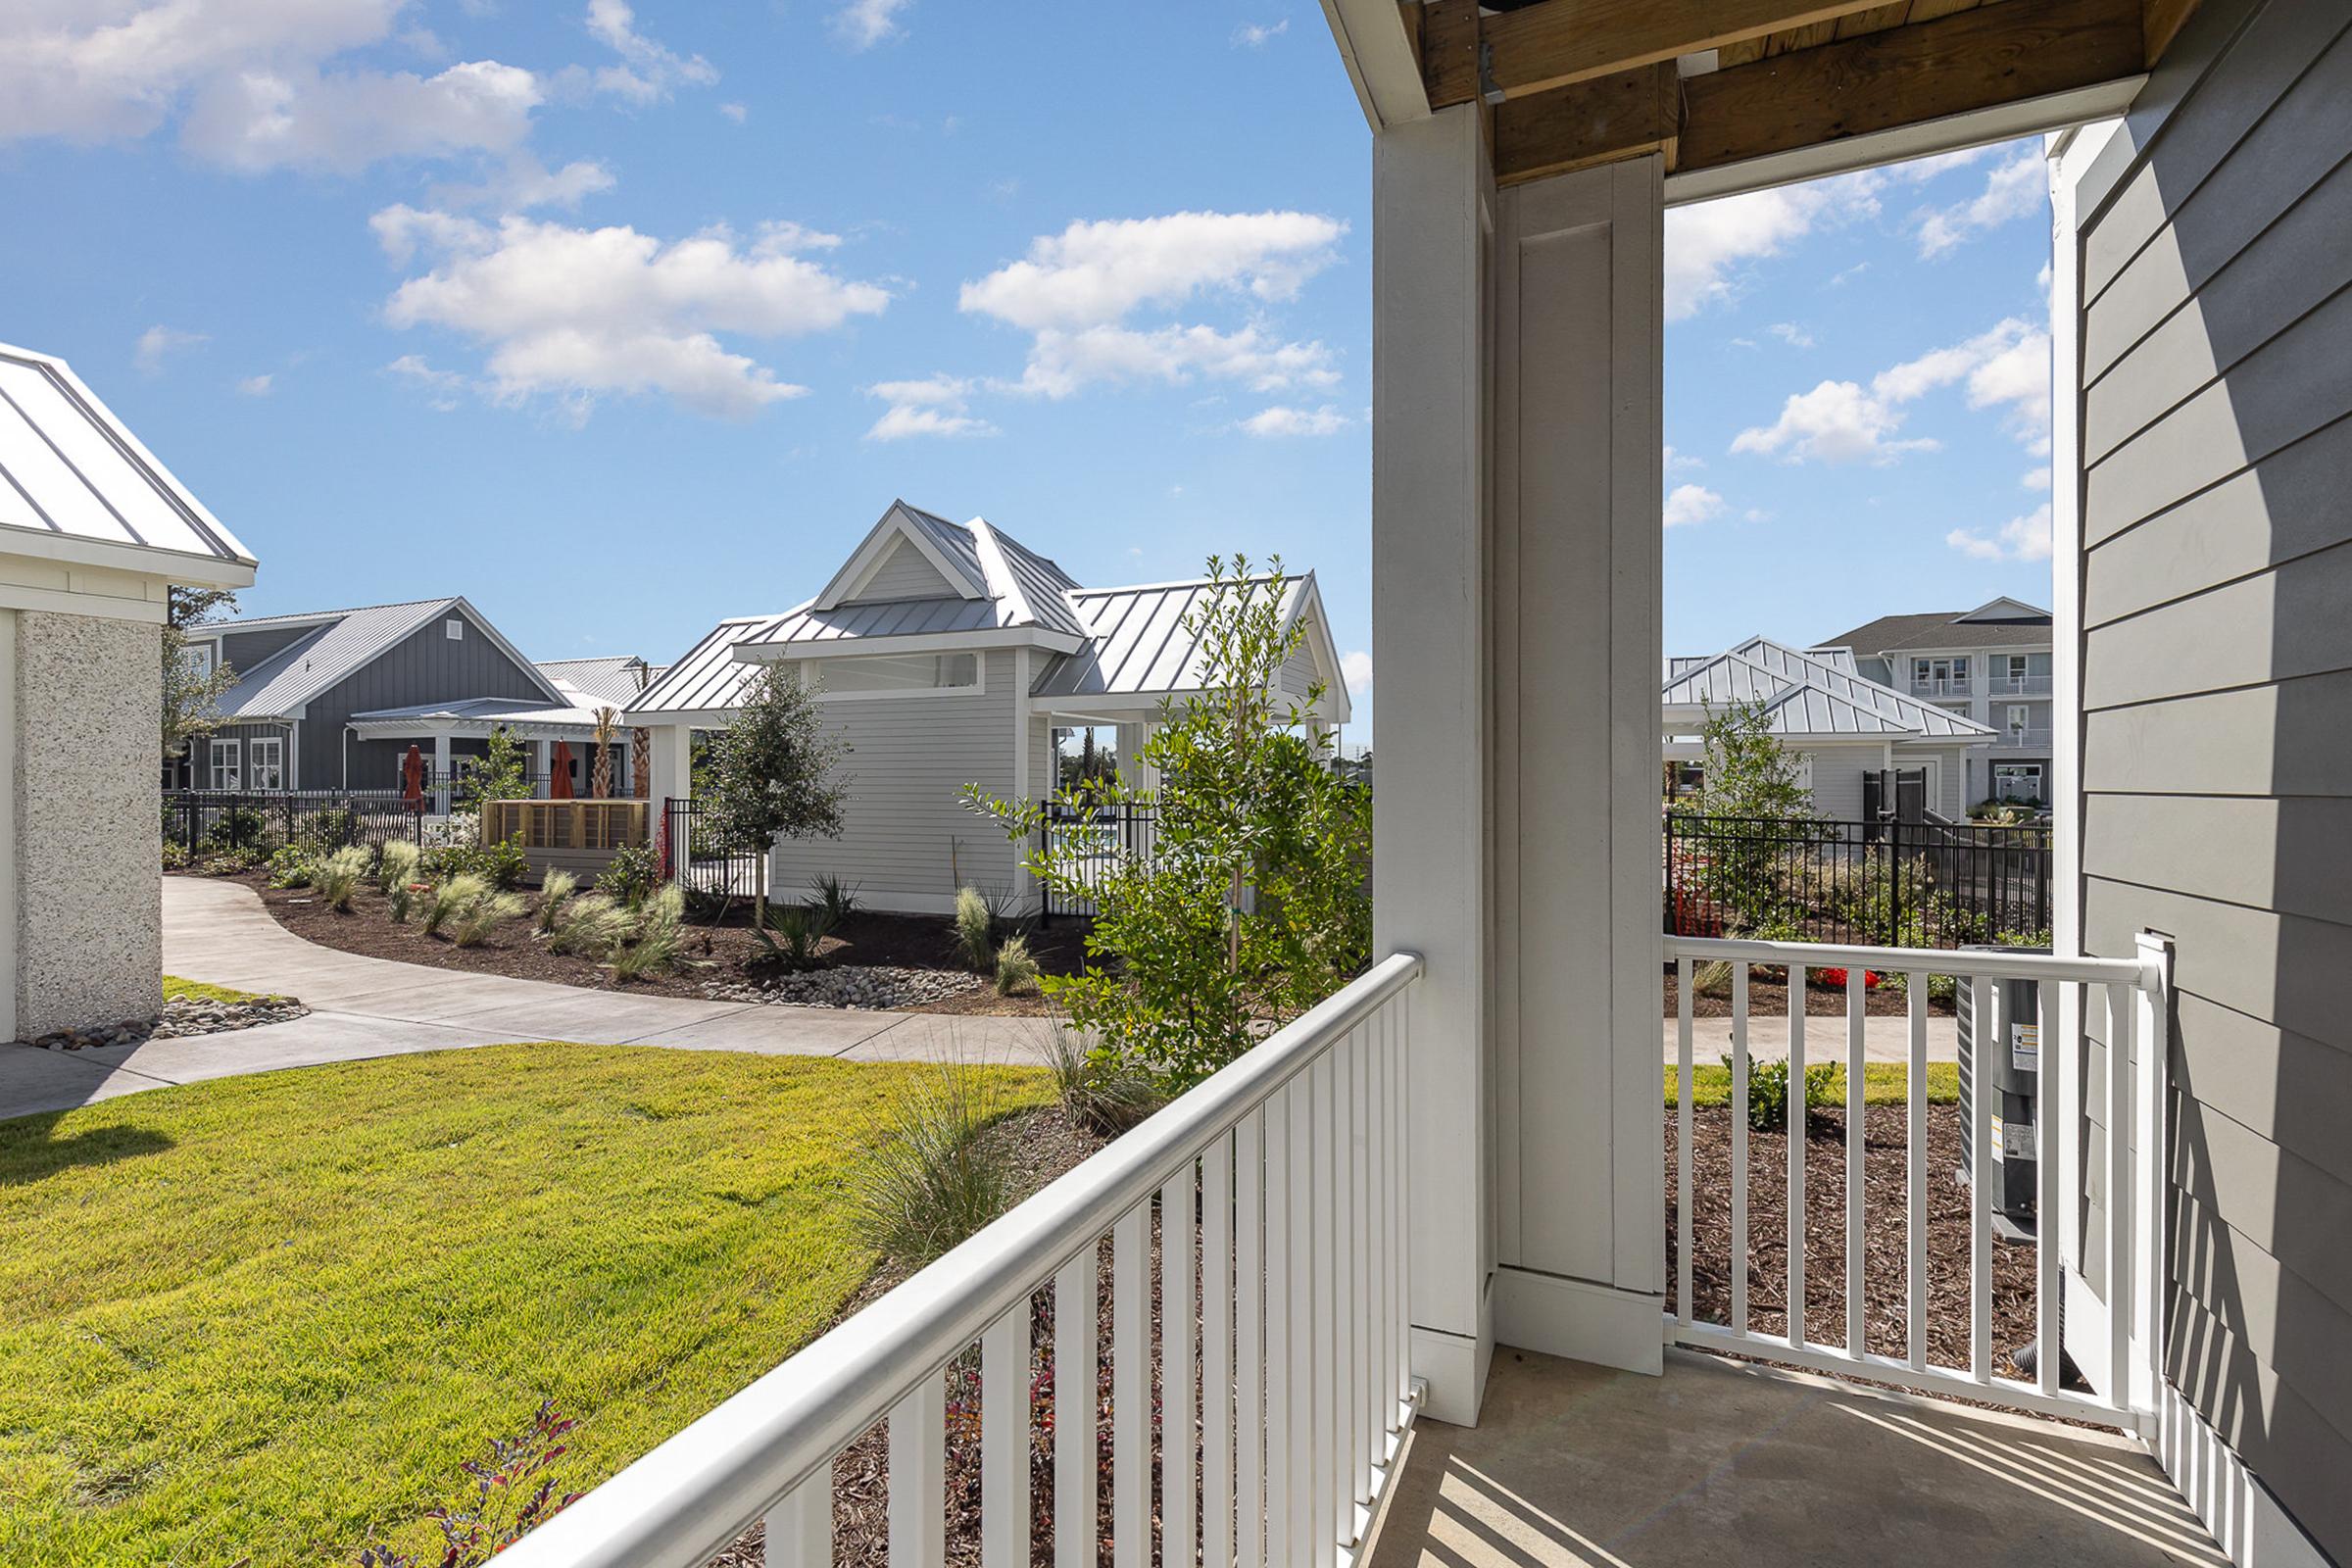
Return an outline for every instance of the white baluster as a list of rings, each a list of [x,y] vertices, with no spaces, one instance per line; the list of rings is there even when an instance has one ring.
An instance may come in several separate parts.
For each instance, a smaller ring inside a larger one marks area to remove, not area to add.
[[[1687,956],[1677,962],[1678,1110],[1677,1115],[1677,1319],[1684,1327],[1690,1325],[1692,1293],[1692,1223],[1693,1049],[1692,1000],[1693,962]]]
[[[1030,1498],[1030,1385],[1031,1306],[1025,1296],[990,1326],[982,1340],[982,1559],[984,1568],[1026,1568],[1030,1561],[1031,1515]]]
[[[1857,964],[1847,970],[1846,1137],[1845,1185],[1846,1212],[1845,1336],[1847,1356],[1858,1359],[1867,1351],[1867,1326],[1865,1296],[1866,1232],[1865,1223],[1867,972]]]
[[[1216,1141],[1202,1157],[1201,1292],[1202,1311],[1201,1395],[1202,1449],[1202,1514],[1201,1560],[1205,1568],[1227,1568],[1233,1560],[1235,1475],[1233,1345],[1235,1309],[1234,1257],[1234,1135],[1228,1134]]]
[[[1731,1327],[1736,1335],[1748,1333],[1748,1120],[1749,1099],[1748,1018],[1749,1008],[1748,963],[1743,959],[1733,960],[1732,1152]]]
[[[2001,1101],[1994,1087],[1996,1059],[2008,1049],[2003,1005],[1996,998],[2006,993],[1992,979],[1980,975],[1973,979],[1972,1019],[1975,1031],[1968,1136],[1973,1140],[1972,1168],[1974,1177],[1970,1199],[1971,1234],[1971,1377],[1984,1384],[1991,1378],[1992,1260],[1992,1216],[1998,1183],[1993,1123]]]
[[[890,1563],[896,1568],[931,1568],[945,1560],[945,1399],[942,1374],[934,1373],[926,1377],[893,1408],[888,1418],[888,1480],[887,1522]]]
[[[1055,1568],[1096,1568],[1099,1495],[1099,1364],[1097,1347],[1099,1297],[1098,1248],[1090,1243],[1055,1274],[1054,1359],[1054,1536]]]
[[[2132,1043],[2136,997],[2133,987],[2118,983],[2107,988],[2108,1029],[2106,1043],[2106,1223],[2104,1255],[2105,1291],[2110,1332],[2108,1385],[2103,1392],[2118,1410],[2130,1409],[2131,1382],[2129,1348],[2132,1314],[2131,1239],[2134,1198],[2131,1176]]]
[[[2065,1107],[2058,1093],[2061,1076],[2058,1051],[2073,1047],[2056,1039],[2051,1024],[2059,1014],[2048,981],[2036,984],[2036,1089],[2034,1134],[2036,1188],[2035,1250],[2037,1388],[2046,1397],[2058,1395],[2061,1354],[2059,1320],[2062,1191],[2056,1124]]]
[[[1150,1264],[1150,1205],[1145,1201],[1117,1220],[1113,1233],[1112,1425],[1113,1433],[1112,1521],[1114,1568],[1146,1568],[1152,1557],[1151,1398],[1152,1367]]]
[[[1907,1072],[1906,1304],[1909,1365],[1916,1371],[1927,1366],[1928,1242],[1927,1231],[1927,1014],[1930,975],[1919,970],[1908,975],[1909,1044]]]
[[[1197,1513],[1195,1487],[1196,1439],[1193,1422],[1195,1304],[1194,1251],[1196,1181],[1190,1160],[1162,1185],[1160,1196],[1161,1402],[1160,1409],[1162,1568],[1192,1568]]]
[[[1263,1117],[1253,1110],[1235,1129],[1235,1441],[1236,1568],[1264,1568],[1267,1517],[1265,1484],[1268,1430],[1266,1356],[1268,1315],[1266,1302]]]
[[[786,1495],[764,1518],[763,1568],[831,1568],[833,1560],[832,1502],[832,1465],[830,1460]]]
[[[1808,1131],[1804,1035],[1806,968],[1792,964],[1788,973],[1788,1097],[1787,1296],[1787,1338],[1791,1346],[1801,1347],[1806,1343],[1805,1250],[1806,1233],[1805,1163]]]

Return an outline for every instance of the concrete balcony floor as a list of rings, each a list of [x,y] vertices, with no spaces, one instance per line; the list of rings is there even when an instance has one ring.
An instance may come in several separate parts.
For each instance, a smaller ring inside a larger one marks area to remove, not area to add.
[[[1420,1423],[1372,1547],[1372,1568],[1762,1568],[1899,1564],[1930,1568],[1997,1564],[2130,1568],[2170,1563],[2224,1568],[2227,1559],[2146,1454],[2119,1435],[1670,1349],[1662,1379],[1507,1349],[1498,1349],[1479,1428]]]

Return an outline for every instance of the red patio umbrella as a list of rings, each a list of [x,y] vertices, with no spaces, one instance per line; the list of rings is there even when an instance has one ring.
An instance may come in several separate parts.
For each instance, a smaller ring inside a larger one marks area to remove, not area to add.
[[[567,742],[558,741],[553,749],[549,794],[550,800],[568,800],[574,798],[571,778],[572,755]]]
[[[412,811],[421,811],[423,808],[423,788],[424,766],[419,746],[413,744],[408,750],[401,768],[404,798]]]

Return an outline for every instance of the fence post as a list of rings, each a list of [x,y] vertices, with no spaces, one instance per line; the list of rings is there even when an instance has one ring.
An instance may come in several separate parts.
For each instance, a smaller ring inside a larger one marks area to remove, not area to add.
[[[1038,856],[1041,863],[1051,865],[1051,798],[1041,803],[1041,811],[1038,823]],[[1038,877],[1040,899],[1039,909],[1039,923],[1041,927],[1049,924],[1053,915],[1053,889],[1049,878]]]
[[[1665,817],[1664,846],[1665,850],[1666,930],[1669,935],[1680,936],[1680,908],[1681,897],[1678,882],[1678,865],[1676,839],[1676,814],[1670,809]]]
[[[1903,858],[1902,853],[1903,825],[1899,811],[1889,824],[1889,854],[1888,864],[1890,884],[1888,901],[1889,924],[1886,945],[1891,947],[1900,946]]]

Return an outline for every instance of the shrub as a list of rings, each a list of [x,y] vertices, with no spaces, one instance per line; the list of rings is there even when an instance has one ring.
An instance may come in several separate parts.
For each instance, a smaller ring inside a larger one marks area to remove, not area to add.
[[[1061,1107],[1074,1123],[1106,1136],[1115,1136],[1145,1119],[1160,1104],[1161,1096],[1150,1074],[1115,1052],[1090,1047],[1082,1035],[1066,1026],[1056,1025],[1049,1050],[1049,1062]]]
[[[833,917],[822,905],[772,906],[763,909],[753,931],[762,950],[757,960],[763,964],[775,964],[796,972],[819,966],[821,944],[833,929]]]
[[[573,897],[564,904],[549,942],[550,951],[562,954],[573,954],[601,959],[630,936],[635,924],[633,916],[603,892]]]
[[[542,880],[537,903],[536,929],[541,935],[553,932],[563,905],[576,890],[577,880],[570,873],[558,869],[550,869]]]
[[[286,845],[273,852],[269,860],[269,878],[270,886],[285,889],[297,889],[311,886],[318,867],[310,852],[297,846]]]
[[[867,1241],[911,1268],[934,1260],[1003,1213],[1009,1203],[1014,1182],[1009,1151],[983,1135],[998,1109],[989,1080],[969,1068],[947,1066],[900,1096],[888,1115],[878,1147],[853,1179],[858,1221]]]
[[[995,988],[1000,995],[1010,996],[1022,991],[1035,989],[1040,971],[1038,963],[1030,951],[1025,936],[1015,935],[1007,939],[997,951],[995,972]]]
[[[436,1568],[479,1568],[533,1528],[577,1499],[581,1493],[557,1493],[551,1466],[567,1451],[563,1440],[577,1422],[557,1416],[552,1398],[543,1401],[530,1424],[514,1438],[494,1440],[483,1459],[466,1461],[461,1468],[466,1478],[460,1500],[436,1507],[425,1516],[440,1526],[445,1549],[432,1559]],[[419,1558],[402,1555],[384,1546],[371,1545],[360,1551],[359,1568],[419,1568]]]
[[[376,869],[377,884],[380,891],[389,892],[397,886],[417,881],[422,852],[416,844],[407,840],[388,840],[382,847]]]
[[[354,843],[358,835],[358,819],[355,812],[346,808],[326,808],[301,817],[294,840],[320,857]]]
[[[830,874],[819,874],[811,883],[814,905],[826,914],[830,928],[844,923],[856,913],[858,904],[856,887],[846,887],[839,878]]]
[[[977,888],[967,885],[956,892],[953,921],[955,938],[968,966],[984,975],[995,968],[996,949],[994,938],[995,918],[987,901]]]
[[[184,845],[173,841],[166,841],[162,848],[162,868],[167,871],[184,870],[190,863],[190,857]]]
[[[617,850],[604,871],[596,880],[595,888],[633,909],[641,906],[654,889],[659,873],[658,861],[651,848],[643,845],[630,845]]]
[[[458,910],[451,923],[453,944],[459,947],[478,946],[502,922],[521,916],[528,908],[528,903],[521,895],[510,892],[489,891]]]
[[[328,907],[338,912],[349,912],[353,898],[367,874],[371,857],[368,848],[356,845],[337,850],[315,869],[312,880]]]
[[[487,881],[478,875],[462,872],[444,878],[432,887],[426,898],[422,930],[426,936],[436,935],[455,917],[492,891]]]
[[[627,982],[648,975],[668,973],[677,965],[679,955],[684,905],[684,893],[673,884],[664,887],[646,903],[634,942],[613,951],[610,962],[615,978]]]
[[[217,848],[225,850],[259,848],[266,848],[264,841],[270,834],[268,818],[260,808],[246,806],[235,806],[222,812],[216,820],[207,840]]]
[[[1747,1122],[1757,1132],[1783,1132],[1788,1129],[1789,1116],[1788,1064],[1785,1058],[1768,1060],[1749,1059]],[[1820,1063],[1808,1066],[1804,1076],[1804,1102],[1808,1111],[1833,1100],[1841,1070],[1835,1063]],[[1722,1058],[1727,1070],[1732,1068],[1732,1059],[1728,1054]]]
[[[416,890],[415,884],[405,880],[394,882],[386,892],[389,917],[393,923],[407,923],[411,916]]]

